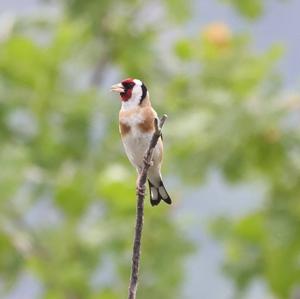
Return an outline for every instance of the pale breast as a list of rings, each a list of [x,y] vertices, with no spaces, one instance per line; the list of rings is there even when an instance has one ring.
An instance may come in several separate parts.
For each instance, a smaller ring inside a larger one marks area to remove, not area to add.
[[[144,133],[140,134],[140,131],[133,132],[136,130],[132,130],[131,132],[122,138],[123,144],[127,155],[130,161],[134,166],[138,167],[142,167],[144,155],[149,146],[152,135],[151,133]]]
[[[148,108],[141,108],[137,109],[135,108],[130,111],[120,111],[120,131],[124,147],[127,155],[132,164],[137,167],[141,167],[143,163],[143,160],[145,153],[149,146],[154,130],[154,119],[156,115],[155,111],[150,107]]]

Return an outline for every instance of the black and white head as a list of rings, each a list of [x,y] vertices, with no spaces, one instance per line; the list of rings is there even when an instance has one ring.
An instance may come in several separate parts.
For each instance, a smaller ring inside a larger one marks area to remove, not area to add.
[[[122,102],[122,106],[125,108],[132,108],[141,104],[146,97],[148,92],[146,87],[143,82],[138,79],[135,79],[130,78],[123,80],[121,83],[115,84],[111,87],[111,91],[117,92],[121,94],[120,95]]]

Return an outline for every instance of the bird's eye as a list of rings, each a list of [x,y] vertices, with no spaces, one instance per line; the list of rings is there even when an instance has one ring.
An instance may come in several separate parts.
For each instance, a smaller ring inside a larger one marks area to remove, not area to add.
[[[133,82],[124,82],[122,83],[125,88],[126,89],[130,89],[134,87],[135,83]]]

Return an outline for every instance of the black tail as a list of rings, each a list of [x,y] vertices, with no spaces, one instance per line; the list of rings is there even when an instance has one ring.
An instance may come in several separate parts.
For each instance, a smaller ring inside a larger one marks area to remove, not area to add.
[[[156,187],[148,180],[149,185],[150,201],[151,205],[154,206],[158,205],[162,199],[164,201],[168,204],[170,204],[172,203],[171,199],[166,190],[162,181],[160,181],[159,186],[160,187]]]

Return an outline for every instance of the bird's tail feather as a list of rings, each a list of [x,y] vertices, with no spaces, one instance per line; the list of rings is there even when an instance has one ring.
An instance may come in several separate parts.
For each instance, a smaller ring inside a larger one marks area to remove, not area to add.
[[[164,201],[168,204],[171,204],[172,202],[170,197],[166,190],[162,180],[160,180],[159,185],[159,187],[155,187],[148,179],[149,186],[150,200],[151,205],[154,206],[158,205],[162,199]]]

